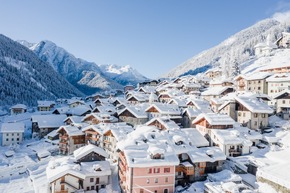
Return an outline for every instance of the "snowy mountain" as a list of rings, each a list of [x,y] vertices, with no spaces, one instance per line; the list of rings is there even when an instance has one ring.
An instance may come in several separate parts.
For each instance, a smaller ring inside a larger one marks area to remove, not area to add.
[[[99,66],[93,62],[89,62],[79,58],[77,58],[68,52],[64,49],[58,46],[54,43],[50,41],[42,41],[36,44],[31,44],[24,41],[18,41],[36,53],[37,56],[42,60],[47,62],[52,65],[54,69],[64,77],[73,85],[87,95],[92,94],[98,91],[102,90],[121,89],[125,85],[129,83],[136,85],[138,82],[146,80],[146,78],[135,70],[128,66],[123,67],[116,65],[103,65]]]
[[[69,83],[61,76],[47,63],[39,59],[33,52],[22,45],[12,40],[5,36],[0,34],[0,101],[0,105],[10,105],[18,103],[23,103],[29,105],[36,104],[37,100],[61,98],[69,98],[73,96],[83,96],[83,94]]]
[[[124,66],[121,66],[113,64],[107,64],[103,65],[99,65],[100,68],[104,74],[114,80],[123,85],[127,85],[129,84],[133,85],[137,85],[137,83],[147,81],[148,79],[137,71],[128,65]]]
[[[276,14],[271,18],[266,19],[259,22],[250,27],[239,32],[230,37],[218,45],[208,50],[204,51],[188,60],[162,76],[163,77],[172,78],[184,75],[190,74],[194,75],[201,72],[204,72],[209,69],[214,67],[221,66],[226,62],[231,63],[237,62],[238,64],[242,64],[254,56],[254,46],[258,43],[265,41],[266,37],[270,35],[273,41],[278,39],[283,31],[289,31],[290,25],[290,13],[279,13],[281,14]]]

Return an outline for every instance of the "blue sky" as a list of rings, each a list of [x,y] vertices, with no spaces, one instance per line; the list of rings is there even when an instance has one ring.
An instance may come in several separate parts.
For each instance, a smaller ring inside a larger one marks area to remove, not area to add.
[[[90,0],[83,1],[61,0],[27,0],[23,1],[9,0],[1,0],[0,13],[1,33],[15,40],[25,40],[36,43],[42,40],[51,40],[77,57],[100,64],[109,64],[130,65],[149,78],[155,78],[161,75],[202,51],[211,48],[235,33],[254,24],[260,20],[271,17],[274,13],[289,10],[290,6],[290,0],[279,1],[275,0],[175,0]]]

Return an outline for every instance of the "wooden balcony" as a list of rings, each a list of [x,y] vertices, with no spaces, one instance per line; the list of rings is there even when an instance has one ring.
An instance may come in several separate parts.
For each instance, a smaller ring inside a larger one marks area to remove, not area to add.
[[[191,167],[186,167],[182,165],[180,165],[176,167],[176,172],[182,172],[187,175],[193,175],[194,173],[194,167],[193,166]]]

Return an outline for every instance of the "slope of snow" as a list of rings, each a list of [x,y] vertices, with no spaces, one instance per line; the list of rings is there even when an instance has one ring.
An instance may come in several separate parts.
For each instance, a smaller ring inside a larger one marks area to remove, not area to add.
[[[263,20],[246,29],[243,30],[230,37],[218,45],[212,48],[202,52],[178,66],[162,76],[163,77],[171,78],[181,76],[187,74],[194,74],[198,73],[203,72],[212,67],[220,66],[226,62],[231,63],[236,62],[240,64],[250,59],[254,54],[254,46],[258,43],[265,41],[266,38],[269,34],[273,40],[278,39],[283,31],[288,31],[290,27],[290,13],[285,13],[283,14],[276,14],[271,18]],[[207,66],[207,68],[203,67]]]

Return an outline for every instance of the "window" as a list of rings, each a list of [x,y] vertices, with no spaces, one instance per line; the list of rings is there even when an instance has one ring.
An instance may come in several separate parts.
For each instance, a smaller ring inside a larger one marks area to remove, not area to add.
[[[87,191],[91,190],[90,189],[90,187],[87,187]]]
[[[169,193],[168,189],[164,189],[163,193]]]
[[[254,124],[254,126],[257,126],[257,121],[255,121]]]
[[[148,174],[152,173],[152,168],[148,168],[148,170],[147,168]]]
[[[91,190],[94,190],[94,186],[91,186]]]
[[[245,117],[245,111],[243,114],[243,117]]]
[[[154,182],[157,183],[158,183],[158,178],[155,178]]]
[[[96,178],[96,184],[99,184],[99,178]]]
[[[266,116],[266,114],[262,114],[262,118],[265,118]]]
[[[160,173],[160,168],[154,168],[154,173]]]
[[[94,182],[94,178],[90,178],[90,182]]]
[[[150,182],[150,179],[147,179],[147,184],[151,183]]]
[[[239,111],[238,116],[241,116],[241,112],[240,113]]]
[[[154,193],[158,193],[157,189],[156,191],[155,189]]]
[[[165,182],[168,182],[168,177],[165,177]]]
[[[285,100],[282,100],[282,104],[285,104]]]
[[[7,136],[9,136],[8,132],[6,135]]]
[[[18,138],[15,140],[19,141],[19,138]]]
[[[6,137],[6,141],[9,141],[8,137],[7,139]]]
[[[140,189],[140,193],[144,193],[144,189]]]
[[[261,90],[261,87],[258,87],[258,90]]]
[[[14,138],[13,138],[10,140],[14,141]]]
[[[13,133],[10,135],[14,136],[14,133]]]
[[[19,136],[19,133],[17,133],[17,136]]]
[[[164,168],[164,173],[170,173],[170,168]]]
[[[260,79],[258,82],[259,83],[261,83]]]
[[[258,116],[258,114],[256,113],[254,113],[254,117],[257,118]]]

